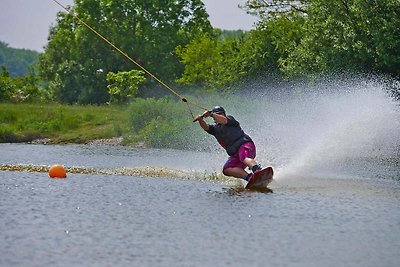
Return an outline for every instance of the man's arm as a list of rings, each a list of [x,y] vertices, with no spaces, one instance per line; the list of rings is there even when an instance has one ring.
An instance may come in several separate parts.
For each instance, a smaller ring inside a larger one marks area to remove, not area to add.
[[[204,120],[203,118],[209,117],[210,116],[210,112],[209,111],[205,111],[202,115],[199,115],[195,117],[195,122],[196,120],[198,121],[200,126],[206,131],[208,131],[210,127]]]

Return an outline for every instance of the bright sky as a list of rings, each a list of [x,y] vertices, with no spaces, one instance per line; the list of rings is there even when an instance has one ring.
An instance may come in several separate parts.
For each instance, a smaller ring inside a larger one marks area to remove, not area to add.
[[[43,51],[43,48],[46,44],[50,25],[55,23],[56,13],[62,9],[56,3],[51,0],[1,0],[0,17],[0,41],[6,42],[10,47],[32,49],[32,50]],[[241,29],[246,30],[253,28],[253,25],[257,18],[248,14],[237,6],[240,4],[244,4],[246,0],[203,0],[210,17],[209,19],[214,27],[231,30]],[[73,0],[57,0],[64,6],[73,4]]]

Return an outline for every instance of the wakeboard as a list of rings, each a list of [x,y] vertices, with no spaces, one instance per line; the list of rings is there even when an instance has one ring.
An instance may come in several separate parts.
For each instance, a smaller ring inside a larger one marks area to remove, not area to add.
[[[273,178],[273,171],[272,167],[268,167],[256,172],[250,177],[250,178],[245,188],[246,189],[263,189],[267,188],[267,185],[272,182]]]

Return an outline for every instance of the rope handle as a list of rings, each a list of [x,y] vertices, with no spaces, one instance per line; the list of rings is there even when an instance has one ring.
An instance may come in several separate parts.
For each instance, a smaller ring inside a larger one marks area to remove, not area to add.
[[[207,110],[211,115],[212,117],[212,111]],[[198,121],[199,120],[194,118],[193,121],[194,122]],[[200,117],[203,118],[205,117],[203,113]]]

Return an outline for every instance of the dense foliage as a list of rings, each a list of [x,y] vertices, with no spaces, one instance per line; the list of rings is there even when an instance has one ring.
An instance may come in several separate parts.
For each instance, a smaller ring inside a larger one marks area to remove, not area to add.
[[[371,0],[346,0],[284,1],[274,0],[268,1],[250,0],[245,3],[245,8],[251,13],[256,14],[261,18],[256,29],[241,38],[221,38],[209,35],[198,37],[185,47],[179,47],[177,52],[185,66],[184,74],[178,81],[186,84],[208,86],[216,86],[227,85],[251,78],[258,77],[314,78],[323,75],[343,73],[366,73],[387,74],[399,79],[400,75],[400,2],[396,0],[385,0],[381,1]]]
[[[33,74],[29,74],[22,77],[12,77],[5,66],[2,66],[0,76],[0,101],[21,102],[25,102],[40,101],[46,98],[46,93],[40,88],[39,84],[39,80],[37,76]]]
[[[186,44],[196,35],[212,31],[203,3],[199,0],[184,0],[131,1],[109,0],[76,0],[73,10],[77,16],[110,40],[123,51],[160,78],[167,81],[171,81],[179,77],[182,71],[182,66],[173,52],[176,46]],[[66,103],[105,103],[108,99],[105,75],[97,75],[99,69],[103,69],[105,74],[109,72],[128,71],[136,66],[114,50],[86,27],[75,20],[71,14],[59,13],[56,26],[51,29],[49,41],[44,53],[40,58],[40,68],[43,79],[49,82],[49,89],[53,94],[55,100]]]
[[[289,55],[282,63],[282,69],[288,76],[311,75],[318,75],[322,73],[331,73],[347,71],[354,72],[370,72],[390,74],[400,79],[400,1],[394,0],[382,0],[378,1],[372,0],[351,0],[345,1],[320,0],[311,2],[307,9],[307,19],[303,27],[304,34],[299,45]]]
[[[144,76],[144,72],[139,70],[132,70],[128,72],[121,72],[115,73],[111,72],[107,73],[107,78],[108,86],[107,86],[110,97],[110,103],[119,103],[119,104],[127,102],[136,96],[138,92],[139,85],[145,82],[147,80]]]
[[[300,24],[302,36],[300,42],[284,57],[280,58],[280,68],[288,77],[311,76],[341,72],[352,72],[388,74],[400,79],[400,0],[349,0],[281,1],[275,0],[271,1],[249,0],[246,6],[251,10],[265,17],[265,14],[270,14],[269,19],[263,20],[260,25],[268,24],[281,17],[302,17],[304,22]]]
[[[129,114],[131,125],[132,134],[137,140],[144,141],[146,145],[161,148],[196,148],[196,145],[203,133],[197,126],[193,128],[193,124],[190,119],[188,111],[185,106],[175,101],[167,99],[158,99],[150,98],[148,99],[138,99],[130,104],[129,110]],[[131,141],[135,144],[135,139]]]
[[[185,70],[181,78],[176,81],[181,83],[206,87],[220,87],[233,84],[240,80],[246,80],[256,78],[278,79],[282,77],[283,72],[280,68],[280,63],[282,59],[287,57],[300,41],[301,33],[301,25],[305,22],[302,17],[290,16],[278,18],[260,25],[258,28],[248,33],[238,36],[208,35],[198,36],[189,44],[184,47],[177,47],[177,54],[181,57],[181,61],[185,66]]]

